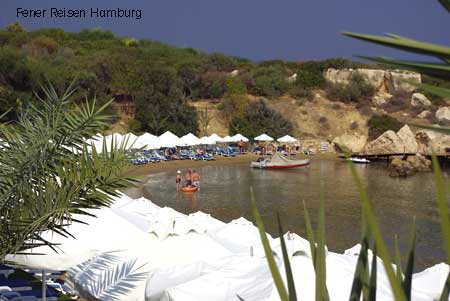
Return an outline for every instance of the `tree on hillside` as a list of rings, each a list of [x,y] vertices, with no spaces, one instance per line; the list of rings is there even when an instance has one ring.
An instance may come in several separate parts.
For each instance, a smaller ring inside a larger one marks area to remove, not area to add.
[[[258,100],[258,101],[250,103],[246,109],[244,116],[240,117],[235,117],[230,124],[230,130],[231,134],[240,133],[248,137],[254,137],[262,133],[266,133],[271,136],[276,137],[292,134],[293,128],[293,124],[280,113],[270,108],[264,100]]]
[[[241,79],[238,77],[233,77],[229,76],[226,80],[225,83],[225,95],[226,97],[238,95],[243,95],[247,93],[247,90]]]
[[[14,22],[9,24],[5,27],[5,28],[7,32],[16,33],[21,33],[26,32],[25,28],[18,22]]]
[[[89,138],[96,134],[110,117],[101,114],[106,106],[96,110],[94,102],[89,102],[74,109],[68,102],[74,90],[68,90],[63,96],[59,96],[51,86],[43,89],[44,98],[39,100],[40,107],[30,105],[20,114],[15,126],[0,124],[1,149],[0,156],[0,247],[0,262],[4,260],[6,255],[24,251],[35,246],[52,244],[42,238],[42,232],[53,231],[65,236],[71,236],[64,226],[77,220],[73,218],[74,214],[86,215],[90,209],[95,209],[110,205],[113,196],[117,195],[117,190],[128,187],[132,181],[124,175],[130,158],[123,147],[113,147],[108,156],[98,156],[96,152],[90,157],[83,139]]]
[[[169,130],[178,135],[183,135],[189,132],[197,133],[198,116],[197,111],[192,107],[188,105],[182,91],[182,81],[177,77],[176,69],[158,64],[138,71],[138,79],[135,84],[134,90],[132,93],[136,106],[136,119],[142,124],[142,130],[148,131],[154,134],[162,134],[163,131]]]
[[[253,79],[254,77],[254,90],[253,92],[257,95],[271,97],[277,97],[285,94],[289,86],[289,85],[286,79],[287,75],[286,71],[280,67],[272,66],[267,67],[258,67],[254,72]]]

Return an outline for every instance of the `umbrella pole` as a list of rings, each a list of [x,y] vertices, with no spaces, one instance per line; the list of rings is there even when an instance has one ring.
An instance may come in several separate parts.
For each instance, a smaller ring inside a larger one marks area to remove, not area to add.
[[[46,275],[45,270],[42,270],[42,301],[46,301]]]

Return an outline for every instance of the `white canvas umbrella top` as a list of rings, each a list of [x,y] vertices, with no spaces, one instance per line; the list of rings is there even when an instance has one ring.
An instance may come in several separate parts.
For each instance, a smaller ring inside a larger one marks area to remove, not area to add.
[[[234,142],[238,142],[242,140],[242,141],[247,142],[250,140],[244,136],[240,134],[237,134],[231,137],[233,141]]]
[[[222,137],[221,137],[218,135],[214,133],[215,134],[213,134],[208,137],[212,138],[210,139],[216,142],[220,142],[222,141]]]
[[[225,136],[221,141],[221,142],[230,143],[228,142],[233,142],[233,141],[232,137],[228,136]]]
[[[200,143],[200,139],[191,133],[187,133],[189,134],[185,135],[179,139],[178,145],[181,146],[190,146],[202,144]]]
[[[254,138],[254,140],[259,141],[273,141],[274,139],[266,134],[264,134],[266,133],[262,134]]]
[[[159,149],[161,146],[160,140],[158,137],[148,133],[144,133],[143,135],[139,136],[137,141],[136,143],[138,147],[144,147],[147,149]]]
[[[203,136],[205,137],[200,138],[200,144],[205,145],[211,145],[216,144],[216,141],[212,138],[207,136]]]
[[[159,136],[160,144],[161,142],[161,147],[176,147],[179,143],[179,137],[169,131],[166,131],[165,133]]]
[[[293,137],[289,135],[286,135],[276,140],[279,142],[288,143],[294,143],[298,141],[298,140]]]

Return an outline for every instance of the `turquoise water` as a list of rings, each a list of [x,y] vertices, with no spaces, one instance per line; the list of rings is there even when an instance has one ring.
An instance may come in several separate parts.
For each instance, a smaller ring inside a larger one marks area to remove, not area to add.
[[[150,175],[144,187],[144,195],[160,206],[169,206],[186,214],[200,210],[227,222],[242,216],[252,221],[249,187],[253,187],[260,211],[263,217],[267,231],[276,236],[276,212],[279,212],[284,221],[284,227],[305,237],[303,201],[304,201],[315,224],[321,188],[324,192],[326,202],[327,244],[330,250],[341,252],[359,242],[360,234],[360,219],[361,215],[359,197],[348,166],[345,162],[328,160],[313,160],[310,166],[296,169],[278,171],[251,169],[246,164],[227,166],[208,166],[196,169],[202,174],[201,190],[193,195],[175,191],[175,171]],[[417,270],[445,260],[436,201],[433,173],[423,173],[407,178],[390,178],[384,165],[356,165],[357,169],[375,209],[378,221],[388,246],[392,249],[395,234],[399,235],[401,249],[406,252],[409,240],[410,226],[415,215],[417,230]]]

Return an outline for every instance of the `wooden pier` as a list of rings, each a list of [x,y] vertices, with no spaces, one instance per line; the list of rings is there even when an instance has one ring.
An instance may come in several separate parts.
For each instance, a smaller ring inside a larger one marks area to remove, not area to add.
[[[417,154],[419,154],[431,160],[431,156],[430,154],[418,153],[393,153],[375,154],[353,153],[352,153],[351,157],[364,158],[365,158],[373,162],[386,162],[388,165],[391,161],[391,157],[399,157],[403,160],[407,160],[407,157],[414,156]],[[450,153],[436,154],[437,157],[439,162],[440,162],[441,166],[450,167]]]

